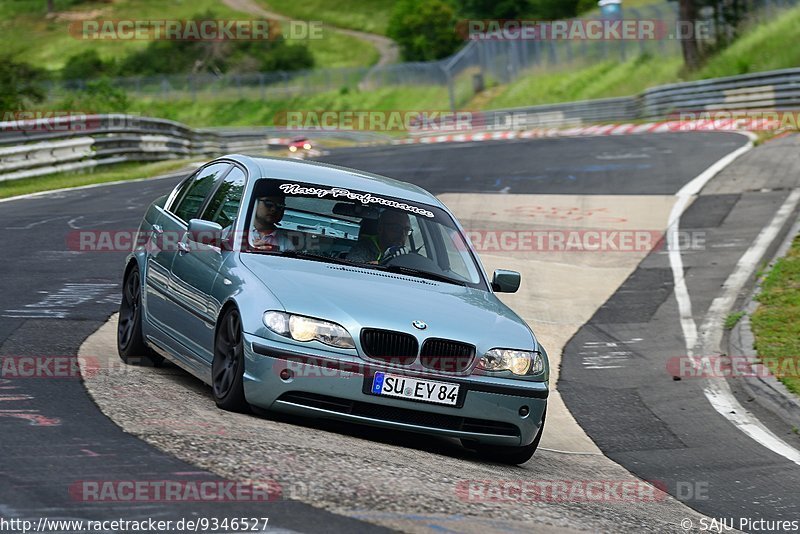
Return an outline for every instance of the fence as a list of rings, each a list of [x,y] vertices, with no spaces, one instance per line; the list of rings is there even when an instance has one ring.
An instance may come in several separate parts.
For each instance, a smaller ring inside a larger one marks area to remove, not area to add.
[[[567,127],[608,122],[624,122],[677,116],[682,112],[701,119],[705,112],[722,111],[759,111],[800,109],[800,68],[794,68],[736,76],[673,84],[654,87],[637,96],[495,110],[484,113],[479,125],[485,129],[504,130],[521,130],[542,127]],[[767,113],[755,113],[751,117],[767,117]]]
[[[260,73],[216,75],[210,74],[173,75],[115,78],[111,83],[134,96],[158,97],[163,100],[192,99],[212,95],[217,98],[233,97],[240,98],[274,99],[339,90],[369,90],[384,87],[411,86],[440,86],[449,88],[452,106],[472,94],[472,75],[480,73],[485,79],[505,83],[512,81],[528,70],[539,67],[564,68],[583,62],[625,59],[644,53],[661,54],[676,54],[680,51],[677,41],[663,40],[581,41],[556,40],[473,40],[452,56],[439,61],[393,64],[371,67],[339,68]],[[637,9],[625,9],[626,18],[660,21],[669,26],[676,24],[676,8],[673,3],[666,2]],[[69,91],[82,90],[88,82],[81,80],[49,82],[47,91],[51,99],[59,98]]]
[[[194,155],[213,155],[231,152],[265,151],[272,147],[285,146],[287,131],[271,128],[195,130],[174,121],[124,115],[95,115],[75,118],[0,123],[0,181],[30,177],[124,161],[146,161]],[[489,111],[482,114],[482,121],[474,125],[480,128],[521,130],[545,126],[576,126],[581,124],[656,118],[684,111],[729,110],[800,109],[800,68],[796,68],[654,87],[637,96]],[[357,131],[290,130],[294,134],[312,134],[316,137],[344,137],[363,142],[379,142],[387,138],[376,133]]]
[[[412,86],[438,86],[447,88],[452,109],[469,99],[474,93],[477,84],[496,82],[508,83],[536,69],[554,70],[601,61],[629,59],[641,55],[674,56],[680,53],[680,41],[667,35],[661,39],[617,40],[472,40],[451,57],[438,61],[376,66],[225,75],[201,74],[116,78],[111,82],[134,96],[156,97],[162,100],[235,97],[268,100],[340,90],[369,90],[385,87]],[[624,8],[625,19],[656,21],[671,33],[677,32],[677,2],[668,1],[636,8]],[[749,0],[751,19],[770,19],[779,15],[781,9],[799,4],[800,0]],[[67,92],[85,88],[87,82],[82,80],[50,82],[47,91],[51,99],[57,99]],[[707,7],[700,11],[701,21],[714,33],[726,24],[717,8]]]

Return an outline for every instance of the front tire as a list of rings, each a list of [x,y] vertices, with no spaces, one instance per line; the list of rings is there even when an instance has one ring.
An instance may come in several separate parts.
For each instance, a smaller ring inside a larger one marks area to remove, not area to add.
[[[142,331],[142,306],[141,277],[138,267],[134,266],[127,274],[123,282],[123,292],[119,310],[119,318],[117,332],[117,339],[118,353],[122,361],[129,365],[145,364],[149,363],[154,366],[160,366],[165,359],[151,350],[146,344]]]
[[[214,356],[212,363],[212,390],[215,403],[219,408],[229,411],[247,413],[251,410],[245,398],[243,385],[244,365],[244,345],[241,320],[238,310],[234,308],[227,311],[220,322],[215,339]]]
[[[546,408],[545,408],[537,436],[531,444],[519,447],[507,446],[497,446],[477,444],[472,446],[481,458],[490,462],[517,465],[523,464],[531,459],[538,447],[542,436],[546,415]]]

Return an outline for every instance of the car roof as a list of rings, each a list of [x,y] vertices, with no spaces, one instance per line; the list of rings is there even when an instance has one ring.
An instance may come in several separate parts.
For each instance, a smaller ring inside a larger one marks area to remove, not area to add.
[[[362,191],[378,195],[383,195],[446,208],[434,195],[416,185],[363,171],[322,163],[283,158],[255,157],[233,154],[222,158],[236,161],[247,167],[252,176],[259,178],[274,178],[297,181],[317,185],[332,186]]]

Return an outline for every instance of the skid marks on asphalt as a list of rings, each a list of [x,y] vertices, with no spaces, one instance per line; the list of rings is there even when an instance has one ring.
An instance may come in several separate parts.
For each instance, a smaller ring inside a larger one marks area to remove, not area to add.
[[[43,295],[37,302],[3,310],[0,316],[11,318],[23,318],[27,319],[50,318],[61,319],[68,318],[73,310],[84,304],[91,302],[106,304],[119,302],[118,289],[118,283],[67,283],[55,291],[40,290],[39,293]]]

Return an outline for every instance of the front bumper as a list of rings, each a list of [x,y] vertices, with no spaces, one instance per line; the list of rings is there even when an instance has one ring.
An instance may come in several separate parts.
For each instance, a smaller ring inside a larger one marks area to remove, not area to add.
[[[367,362],[356,356],[311,349],[298,352],[296,346],[245,334],[245,359],[244,390],[248,402],[261,408],[308,417],[341,420],[381,427],[471,440],[486,444],[518,446],[531,444],[538,434],[548,395],[548,383],[498,378],[484,375],[454,376],[432,372],[407,371]],[[367,394],[375,371],[397,372],[443,382],[459,383],[463,392],[460,408]],[[293,370],[291,378],[282,378],[280,372],[285,369]],[[524,406],[528,408],[528,414],[522,417],[519,410]]]

